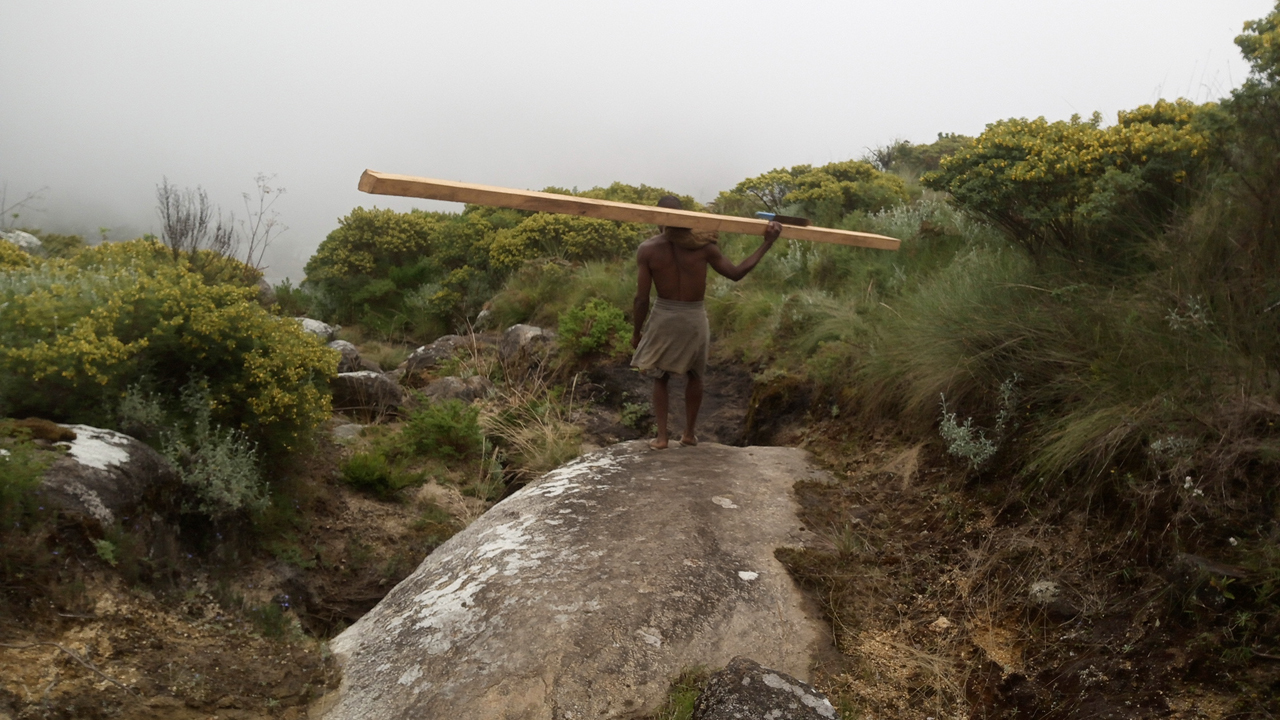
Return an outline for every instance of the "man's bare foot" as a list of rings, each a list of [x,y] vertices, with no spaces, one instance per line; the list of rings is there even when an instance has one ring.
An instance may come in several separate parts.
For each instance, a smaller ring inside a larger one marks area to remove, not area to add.
[[[664,439],[653,439],[648,442],[649,448],[655,450],[668,449],[668,441]]]
[[[682,446],[696,446],[698,443],[696,436],[690,435],[684,435],[679,442]]]

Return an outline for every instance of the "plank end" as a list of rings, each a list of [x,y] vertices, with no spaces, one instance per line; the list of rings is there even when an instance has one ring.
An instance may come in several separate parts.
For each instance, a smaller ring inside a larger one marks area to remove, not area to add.
[[[361,176],[359,181],[358,188],[361,192],[371,193],[375,192],[374,188],[378,180],[377,174],[373,171],[366,169]]]

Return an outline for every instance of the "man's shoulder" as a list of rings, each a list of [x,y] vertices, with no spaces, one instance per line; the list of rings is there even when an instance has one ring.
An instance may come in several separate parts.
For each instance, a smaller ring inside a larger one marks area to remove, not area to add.
[[[669,242],[663,235],[659,234],[649,238],[640,243],[637,249],[638,254],[645,254],[652,251],[659,246]]]

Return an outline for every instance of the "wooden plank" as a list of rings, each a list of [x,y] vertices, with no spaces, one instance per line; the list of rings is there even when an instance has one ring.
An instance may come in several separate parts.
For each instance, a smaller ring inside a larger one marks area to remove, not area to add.
[[[467,203],[529,211],[568,214],[617,221],[690,228],[694,230],[763,235],[768,224],[767,220],[695,212],[541,192],[489,186],[385,173],[366,170],[360,179],[359,189],[367,193]],[[876,234],[807,226],[783,225],[781,237],[887,250],[898,250],[900,240]]]

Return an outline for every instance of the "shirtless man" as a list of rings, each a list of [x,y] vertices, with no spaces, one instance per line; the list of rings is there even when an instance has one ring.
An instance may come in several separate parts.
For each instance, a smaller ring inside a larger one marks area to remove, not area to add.
[[[704,306],[707,266],[734,282],[746,276],[772,246],[783,229],[779,223],[771,222],[758,249],[738,265],[731,263],[721,252],[715,240],[698,236],[686,229],[667,227],[659,234],[643,242],[637,250],[638,288],[634,302],[632,347],[636,349],[631,364],[654,379],[653,410],[657,424],[657,437],[648,444],[654,449],[668,448],[669,379],[671,374],[686,374],[686,424],[680,441],[681,445],[697,445],[695,425],[701,403],[709,343],[709,329]],[[657,206],[675,209],[681,209],[679,199],[666,195]],[[658,298],[650,315],[650,285],[656,287]]]

